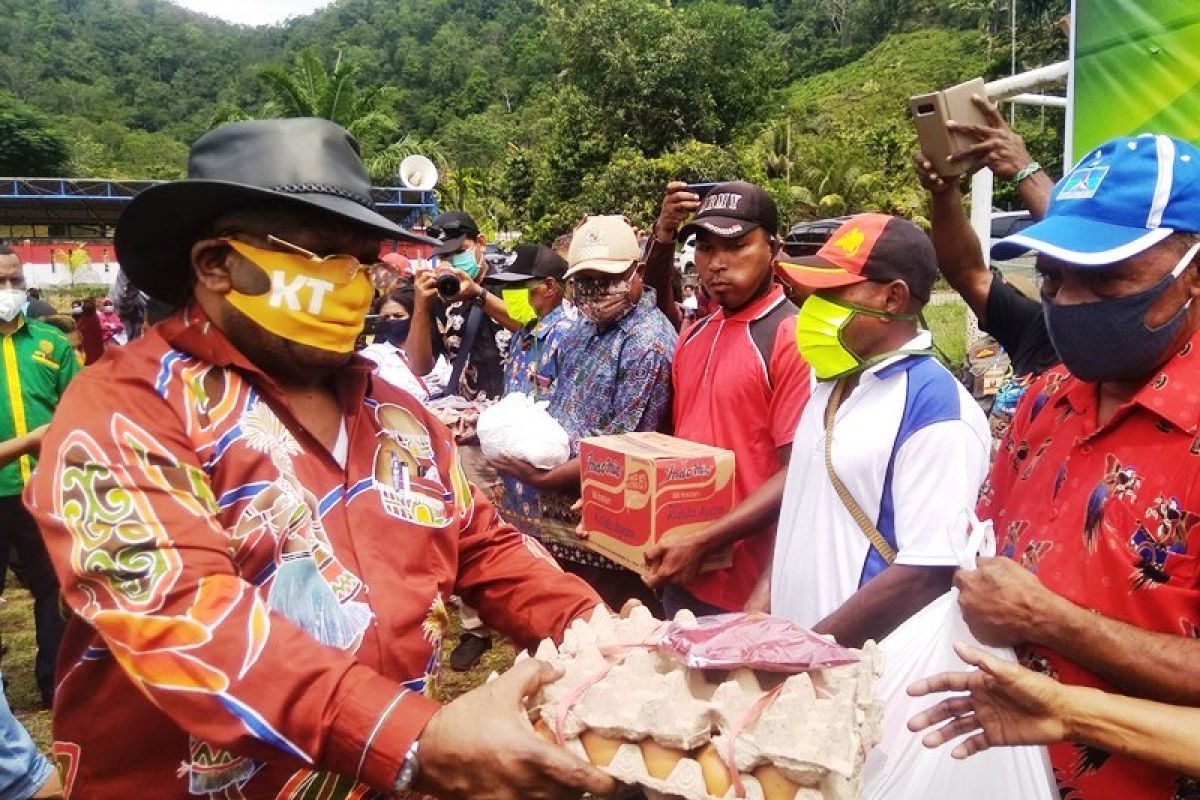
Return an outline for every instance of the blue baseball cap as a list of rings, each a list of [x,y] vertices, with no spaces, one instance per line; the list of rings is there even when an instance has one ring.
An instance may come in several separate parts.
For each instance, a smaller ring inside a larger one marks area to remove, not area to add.
[[[1145,134],[1137,137],[1113,139],[1090,152],[1054,187],[1044,220],[995,243],[990,252],[996,260],[1012,259],[1031,249],[1075,266],[1107,266],[1139,254],[1178,232],[1200,232],[1200,149],[1184,141],[1163,135]]]

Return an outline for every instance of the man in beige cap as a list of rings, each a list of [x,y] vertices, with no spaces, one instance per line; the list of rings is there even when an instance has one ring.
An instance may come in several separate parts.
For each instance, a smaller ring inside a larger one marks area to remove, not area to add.
[[[591,216],[574,230],[569,251],[567,279],[581,319],[564,337],[561,347],[562,361],[547,410],[570,435],[573,459],[553,470],[539,470],[526,463],[507,458],[495,462],[496,469],[536,488],[544,496],[556,493],[577,498],[580,486],[579,443],[584,437],[658,429],[670,407],[671,361],[677,333],[656,306],[655,291],[643,285],[643,265],[636,232],[622,216]],[[586,579],[612,608],[620,608],[627,599],[636,597],[656,611],[660,605],[637,575],[588,550],[572,545],[568,536],[557,539],[542,538],[565,569]],[[565,520],[555,528],[573,529],[575,520]]]

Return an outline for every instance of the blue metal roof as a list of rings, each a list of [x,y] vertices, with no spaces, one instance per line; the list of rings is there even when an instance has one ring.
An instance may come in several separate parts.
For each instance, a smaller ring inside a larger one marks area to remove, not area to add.
[[[139,192],[162,181],[130,181],[99,179],[31,178],[0,178],[0,225],[86,225],[111,226],[115,224],[124,206]],[[433,218],[438,212],[436,192],[397,187],[376,187],[371,191],[377,210],[386,217],[400,224],[410,227],[420,224],[423,217]]]

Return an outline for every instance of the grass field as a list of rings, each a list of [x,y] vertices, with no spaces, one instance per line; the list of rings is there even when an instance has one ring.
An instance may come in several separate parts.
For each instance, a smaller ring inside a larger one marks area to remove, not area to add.
[[[949,368],[956,372],[963,364],[967,348],[966,339],[966,306],[960,302],[947,302],[928,305],[925,309],[925,316],[933,335],[934,342],[946,356]]]
[[[31,596],[24,590],[15,585],[15,581],[10,574],[4,597],[6,601],[0,607],[0,629],[3,633],[3,640],[8,649],[3,661],[3,673],[7,682],[6,697],[17,718],[23,723],[39,746],[44,749],[48,748],[51,740],[50,723],[50,712],[41,710],[39,696],[33,674],[33,663],[36,651]]]

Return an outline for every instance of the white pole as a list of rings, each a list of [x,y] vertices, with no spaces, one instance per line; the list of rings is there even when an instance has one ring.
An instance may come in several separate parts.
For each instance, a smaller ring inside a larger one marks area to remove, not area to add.
[[[991,226],[992,200],[994,184],[994,177],[992,171],[986,167],[975,172],[971,180],[971,207],[970,222],[980,243],[985,264],[990,264]],[[976,316],[968,309],[966,339],[968,346],[974,343],[981,336]]]
[[[1071,6],[1069,48],[1067,93],[1068,103],[1064,131],[1064,175],[1074,163],[1073,141],[1074,131],[1075,63],[1077,55],[1078,5],[1077,0],[1072,0]]]
[[[1005,78],[998,79],[987,83],[985,87],[988,98],[996,102],[1006,99],[1014,95],[1033,90],[1068,77],[1070,70],[1070,61],[1062,61]]]
[[[1015,105],[1020,104],[1034,106],[1063,108],[1067,108],[1067,98],[1059,96],[1051,95],[1023,93],[1011,97],[1008,101]]]
[[[1016,30],[1017,8],[1017,0],[1010,0],[1011,12],[1011,60],[1010,77],[1016,75]],[[1010,106],[1010,127],[1015,127],[1015,113],[1016,105],[1015,103]]]

